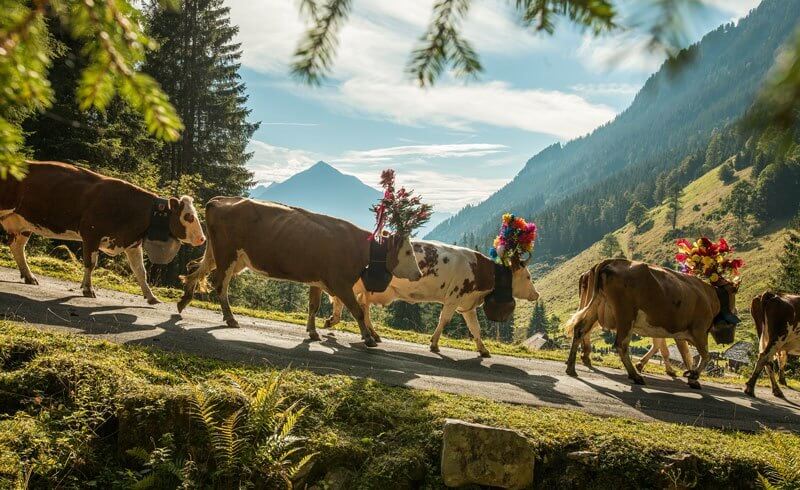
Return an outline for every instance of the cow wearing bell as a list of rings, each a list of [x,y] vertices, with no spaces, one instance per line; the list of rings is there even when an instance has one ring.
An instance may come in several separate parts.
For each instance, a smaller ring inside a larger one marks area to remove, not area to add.
[[[204,244],[205,237],[191,197],[186,196],[164,200],[150,192],[122,180],[104,176],[86,169],[59,162],[27,162],[28,174],[20,182],[14,179],[0,180],[0,223],[9,235],[9,244],[23,280],[28,284],[38,284],[27,263],[24,247],[33,233],[55,239],[81,241],[85,271],[81,287],[84,296],[95,297],[90,275],[97,264],[99,250],[113,256],[123,251],[148,303],[158,303],[147,282],[141,245],[152,246],[152,250],[168,250],[160,258],[171,260],[182,242],[196,246]],[[163,206],[163,241],[151,241],[148,236],[158,205]]]
[[[340,298],[359,324],[366,346],[376,345],[364,321],[364,313],[353,293],[354,286],[369,262],[369,253],[372,234],[344,220],[281,204],[234,197],[215,197],[205,206],[209,242],[202,260],[194,266],[194,270],[184,278],[184,295],[178,305],[179,313],[190,303],[200,280],[214,270],[212,281],[222,307],[224,321],[231,327],[237,327],[238,323],[231,312],[228,296],[228,287],[233,277],[247,268],[273,279],[304,283],[321,289]],[[387,250],[386,267],[393,275],[411,280],[419,280],[421,273],[415,261],[408,236],[390,235],[384,238]],[[318,301],[309,305],[309,332],[313,331],[313,319],[319,306]]]
[[[646,365],[653,355],[660,352],[665,368],[666,374],[673,377],[678,376],[670,363],[670,354],[665,338],[655,338],[652,339],[652,346],[644,356],[642,356],[635,366],[639,372],[643,372]],[[579,293],[580,301],[579,308],[583,308],[589,303],[593,289],[594,267],[582,274],[579,280]],[[586,331],[582,339],[582,354],[581,359],[583,364],[590,369],[592,368],[591,359],[591,332],[599,328],[599,324],[596,323],[593,328]],[[693,365],[692,358],[687,342],[684,340],[676,340],[676,345],[687,368]]]
[[[708,348],[708,333],[718,342],[732,341],[736,323],[729,323],[729,319],[735,319],[735,297],[738,286],[723,279],[717,286],[712,286],[697,277],[648,264],[622,259],[610,259],[595,265],[592,281],[591,300],[573,315],[565,329],[574,337],[567,362],[567,374],[576,376],[575,364],[578,348],[586,332],[598,322],[603,329],[616,331],[615,347],[631,380],[638,384],[644,384],[644,380],[631,361],[628,348],[633,334],[661,338],[672,338],[692,342],[701,357],[699,364],[685,373],[692,388],[700,388],[698,379],[710,360]],[[731,310],[722,312],[720,298],[724,295]]]
[[[476,310],[496,288],[496,265],[489,257],[469,249],[433,241],[412,240],[414,257],[422,273],[422,278],[416,282],[395,277],[384,292],[368,292],[361,281],[357,282],[354,292],[365,313],[365,321],[374,338],[380,339],[369,317],[369,304],[386,306],[397,300],[413,303],[439,303],[443,305],[436,329],[431,339],[430,351],[439,352],[438,342],[443,330],[457,311],[462,315],[475,341],[477,349],[482,356],[489,357],[490,353],[481,340],[480,326]],[[515,258],[510,269],[510,295],[516,298],[535,302],[539,297],[525,263]],[[338,298],[333,297],[333,316],[326,321],[326,329],[340,322],[343,303]],[[311,296],[318,295],[320,291],[312,291]]]
[[[788,354],[800,355],[800,295],[778,294],[767,291],[753,298],[751,305],[751,311],[759,338],[759,355],[752,375],[746,384],[745,393],[751,396],[755,396],[755,384],[763,369],[766,368],[771,384],[773,394],[777,397],[784,398],[783,393],[776,380],[773,358],[778,357],[777,367],[781,383],[787,385],[783,371]]]

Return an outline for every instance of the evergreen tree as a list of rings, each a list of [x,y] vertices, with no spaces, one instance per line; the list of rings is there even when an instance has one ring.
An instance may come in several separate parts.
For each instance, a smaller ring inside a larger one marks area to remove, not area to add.
[[[250,112],[245,106],[247,96],[239,75],[241,48],[234,40],[238,28],[230,24],[230,8],[223,6],[223,0],[183,0],[179,11],[166,10],[159,1],[152,1],[146,8],[149,32],[160,44],[160,48],[148,57],[145,70],[157,79],[177,109],[185,128],[178,142],[165,145],[159,159],[166,179],[175,179],[187,173],[198,173],[209,185],[198,198],[202,201],[219,194],[242,195],[251,185],[252,175],[244,165],[252,155],[246,152],[246,146],[259,124],[246,121]]]
[[[677,225],[677,220],[681,207],[680,199],[682,192],[680,185],[676,182],[672,187],[669,194],[667,206],[668,206],[668,219],[670,220],[671,228],[674,231]]]
[[[719,167],[718,174],[719,177],[722,182],[727,185],[733,182],[735,178],[735,169],[731,163],[727,163]]]
[[[707,147],[705,158],[705,169],[709,170],[717,166],[721,161],[723,157],[722,150],[722,137],[720,132],[717,128],[713,129],[709,143]]]
[[[547,333],[549,325],[545,306],[543,302],[539,301],[534,305],[533,312],[527,330],[527,338],[537,333]]]
[[[643,204],[637,201],[633,203],[628,212],[626,216],[627,221],[633,223],[638,230],[644,222],[647,216],[647,210]]]
[[[772,283],[775,290],[796,294],[800,293],[800,214],[793,221],[788,231],[785,241],[783,251],[779,259],[780,265],[780,269],[777,276]]]

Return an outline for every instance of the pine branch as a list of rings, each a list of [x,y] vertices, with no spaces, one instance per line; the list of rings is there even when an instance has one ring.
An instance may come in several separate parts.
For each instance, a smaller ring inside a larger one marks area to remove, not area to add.
[[[338,31],[341,25],[347,18],[351,10],[352,0],[330,0],[321,10],[314,2],[303,2],[304,8],[313,12],[314,21],[312,26],[305,34],[294,54],[294,61],[291,68],[292,75],[303,82],[312,85],[319,85],[330,72],[338,44]]]

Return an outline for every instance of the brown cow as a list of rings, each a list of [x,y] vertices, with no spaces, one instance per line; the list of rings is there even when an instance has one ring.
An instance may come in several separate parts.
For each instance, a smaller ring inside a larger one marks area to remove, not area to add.
[[[717,342],[732,342],[736,324],[735,295],[739,285],[727,282],[716,288],[698,278],[653,265],[621,259],[608,259],[594,267],[592,296],[587,305],[574,314],[567,325],[567,332],[573,334],[573,340],[567,364],[567,374],[577,376],[575,369],[577,351],[585,333],[597,323],[606,330],[616,330],[615,347],[631,380],[638,384],[644,384],[644,380],[630,359],[628,347],[633,334],[662,338],[673,338],[691,341],[701,356],[698,366],[686,372],[691,387],[699,389],[698,377],[709,361],[708,336],[709,331]]]
[[[228,302],[228,286],[234,276],[247,268],[274,279],[304,283],[317,287],[342,300],[359,325],[366,345],[372,347],[377,345],[366,325],[363,312],[353,293],[354,285],[369,262],[370,242],[371,233],[343,220],[276,203],[255,201],[245,198],[215,197],[205,206],[209,241],[204,257],[195,270],[185,277],[184,296],[178,304],[179,313],[191,300],[199,280],[214,269],[213,282],[222,307],[224,320],[230,327],[238,327],[238,323],[233,316]],[[388,245],[386,270],[399,277],[417,281],[421,276],[408,236],[390,236],[386,238]],[[313,319],[319,307],[319,295],[309,303],[309,334],[314,331]]]
[[[751,396],[755,396],[755,384],[763,369],[766,368],[771,384],[773,394],[783,399],[784,395],[776,381],[774,369],[772,365],[773,358],[778,355],[778,369],[782,376],[782,365],[785,365],[787,354],[800,354],[800,296],[788,294],[776,294],[772,292],[765,292],[761,295],[754,297],[751,304],[751,311],[759,338],[759,356],[752,374],[745,387],[745,393]],[[784,377],[782,381],[786,385]]]
[[[652,342],[652,346],[648,352],[643,356],[635,366],[639,372],[643,372],[645,366],[653,355],[660,351],[664,363],[666,374],[673,377],[677,376],[670,362],[670,353],[665,339],[661,338],[651,338]],[[592,281],[594,274],[594,267],[582,274],[579,280],[579,287],[580,303],[579,308],[585,307],[591,299],[591,291],[593,291],[593,285]],[[591,368],[591,332],[600,326],[596,323],[593,328],[586,331],[582,340],[582,362],[586,367]],[[676,340],[676,345],[687,368],[692,365],[692,359],[687,342],[684,340]]]
[[[28,284],[39,284],[28,267],[25,255],[25,245],[33,233],[49,238],[81,241],[85,271],[81,287],[84,296],[95,297],[91,282],[91,274],[97,263],[99,250],[112,256],[124,251],[145,298],[152,304],[158,302],[147,283],[143,259],[142,244],[147,238],[156,210],[163,219],[165,242],[175,242],[175,251],[181,242],[198,246],[204,244],[205,238],[191,198],[187,196],[162,201],[154,194],[122,180],[104,176],[86,169],[58,162],[28,162],[28,174],[20,182],[14,179],[0,180],[0,223],[8,234],[10,247],[23,279]]]

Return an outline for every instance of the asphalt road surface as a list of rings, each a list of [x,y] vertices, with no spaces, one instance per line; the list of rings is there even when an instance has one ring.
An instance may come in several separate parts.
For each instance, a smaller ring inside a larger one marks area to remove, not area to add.
[[[746,430],[755,430],[762,426],[800,432],[800,394],[786,388],[787,400],[776,399],[768,388],[757,388],[757,399],[744,396],[741,387],[716,384],[701,380],[703,388],[699,391],[689,389],[684,380],[646,374],[647,386],[632,385],[622,371],[608,368],[589,369],[578,365],[578,379],[566,376],[564,363],[499,356],[482,360],[476,352],[444,348],[437,355],[428,351],[427,346],[387,339],[377,348],[365,348],[359,336],[348,332],[319,330],[324,340],[310,343],[302,326],[238,316],[241,328],[232,330],[223,324],[220,313],[189,307],[179,316],[174,304],[147,305],[141,297],[99,289],[96,299],[82,298],[78,284],[40,277],[40,286],[29,286],[22,283],[16,270],[0,268],[0,315],[38,327],[100,338],[115,342],[144,345],[216,358],[270,366],[304,368],[323,374],[339,374],[372,378],[386,384],[482,396],[505,402],[582,410],[595,414],[674,422],[698,426]]]

